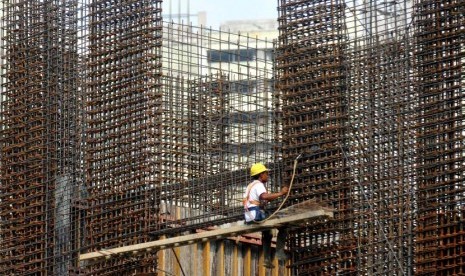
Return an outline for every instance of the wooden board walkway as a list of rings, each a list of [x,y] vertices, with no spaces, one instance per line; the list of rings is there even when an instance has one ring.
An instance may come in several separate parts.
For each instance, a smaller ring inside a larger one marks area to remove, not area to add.
[[[225,228],[221,228],[209,231],[199,233],[191,234],[138,244],[86,253],[79,256],[79,261],[89,261],[101,258],[110,258],[122,254],[135,254],[152,251],[182,246],[200,242],[225,238],[254,232],[258,232],[266,229],[275,228],[286,225],[292,226],[301,225],[317,218],[326,217],[333,217],[333,210],[311,203],[310,205],[300,204],[298,206],[287,208],[279,212],[277,216],[260,223],[249,225],[241,225]]]

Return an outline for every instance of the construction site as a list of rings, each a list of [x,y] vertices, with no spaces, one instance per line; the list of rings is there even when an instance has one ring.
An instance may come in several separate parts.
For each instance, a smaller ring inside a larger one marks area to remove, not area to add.
[[[267,28],[277,36],[265,38],[255,35],[253,30],[220,29],[169,20],[162,15],[168,8],[163,0],[1,0],[0,175],[0,275],[207,275],[280,275],[465,275],[465,98],[465,7],[464,0],[273,0],[277,16]],[[268,203],[267,210],[283,212],[260,225],[244,225],[243,193],[252,179],[248,170],[258,161],[270,168],[269,192],[278,192],[282,186],[290,186],[288,197]],[[279,224],[289,226],[286,242],[287,261],[273,259],[274,268],[265,267],[260,230],[276,228]]]

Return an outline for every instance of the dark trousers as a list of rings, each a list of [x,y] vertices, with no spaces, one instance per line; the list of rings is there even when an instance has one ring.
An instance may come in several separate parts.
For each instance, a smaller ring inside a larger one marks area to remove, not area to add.
[[[262,231],[262,241],[264,256],[266,261],[270,261],[270,262],[274,259],[274,255],[272,251],[271,250],[271,243],[273,235],[271,230],[266,230]],[[288,232],[287,228],[285,227],[280,227],[279,229],[278,227],[278,232],[276,244],[276,252],[279,252],[279,254],[285,254],[284,252],[285,244]]]
[[[262,242],[265,261],[270,262],[274,259],[274,255],[271,249],[271,244],[273,235],[271,229],[262,231]],[[288,231],[286,227],[279,227],[278,230],[278,234],[276,244],[276,253],[283,255],[285,255],[284,249]],[[262,209],[260,209],[257,207],[252,207],[255,209],[260,210],[260,214],[258,216],[255,221],[260,221],[266,219],[270,214]],[[245,224],[252,224],[256,222],[248,222]]]

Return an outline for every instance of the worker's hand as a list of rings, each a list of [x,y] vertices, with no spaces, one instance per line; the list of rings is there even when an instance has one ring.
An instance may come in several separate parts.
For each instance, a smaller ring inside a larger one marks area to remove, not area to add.
[[[281,193],[282,195],[286,195],[288,193],[289,189],[289,187],[285,186],[281,188]]]

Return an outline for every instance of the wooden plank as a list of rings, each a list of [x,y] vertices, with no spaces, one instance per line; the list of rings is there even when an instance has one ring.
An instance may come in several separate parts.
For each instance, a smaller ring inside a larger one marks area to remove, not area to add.
[[[212,275],[211,274],[210,259],[210,252],[211,252],[210,248],[211,246],[210,241],[206,241],[204,244],[204,246],[202,251],[203,271],[203,275],[208,276]]]
[[[174,248],[172,251],[172,252],[175,256],[176,259],[179,260],[179,264],[177,260],[174,266],[174,270],[173,270],[175,275],[181,275],[181,272],[183,267],[181,263],[183,259],[182,260],[181,252],[180,248]],[[175,211],[175,215],[176,221],[179,221],[181,218],[181,209],[180,207],[176,207]]]
[[[166,260],[165,251],[163,250],[161,250],[157,252],[158,262],[157,268],[158,267],[162,266],[161,267],[162,270],[157,273],[161,276],[165,276],[165,272],[164,272],[166,269],[165,258]],[[167,236],[163,235],[159,238],[161,239],[165,239],[166,237]]]
[[[216,275],[221,276],[225,276],[225,253],[224,255],[225,248],[224,241],[221,241],[219,245],[219,249],[218,251],[219,253],[217,257],[218,259],[218,266],[217,270]]]
[[[180,248],[174,248],[172,251],[173,254],[177,256],[174,257],[178,259],[176,260],[179,260],[179,262],[182,262],[183,259],[181,255],[181,251]],[[176,261],[176,263],[174,265],[174,274],[177,275],[181,275],[181,271],[183,266],[179,263]]]
[[[258,275],[261,276],[265,276],[266,274],[266,270],[264,264],[265,258],[263,250],[260,250],[259,254],[258,267]]]
[[[237,242],[234,246],[233,250],[233,254],[232,271],[232,275],[238,275],[238,262],[239,264],[238,257],[238,249]]]
[[[252,276],[252,269],[251,271],[252,260],[251,249],[249,245],[246,249],[246,253],[244,257],[243,266],[243,270],[244,276]]]
[[[270,219],[264,222],[251,225],[242,225],[225,228],[222,228],[210,231],[192,234],[149,242],[115,248],[102,250],[83,254],[80,254],[79,261],[93,260],[99,258],[110,258],[115,255],[122,254],[132,253],[136,254],[146,250],[157,250],[182,246],[189,244],[200,242],[206,242],[211,240],[220,239],[247,233],[257,232],[266,229],[274,228],[288,224],[298,222],[304,222],[319,217],[332,217],[334,213],[330,210],[322,207],[321,208],[303,212],[301,213],[288,215],[283,217],[275,218]]]
[[[197,244],[190,246],[192,250],[192,254],[194,255],[192,259],[193,260],[193,270],[191,271],[192,275],[193,276],[195,276],[200,275],[198,265],[199,267],[198,260],[199,256],[198,258],[199,253],[198,253],[201,246],[201,244]]]

